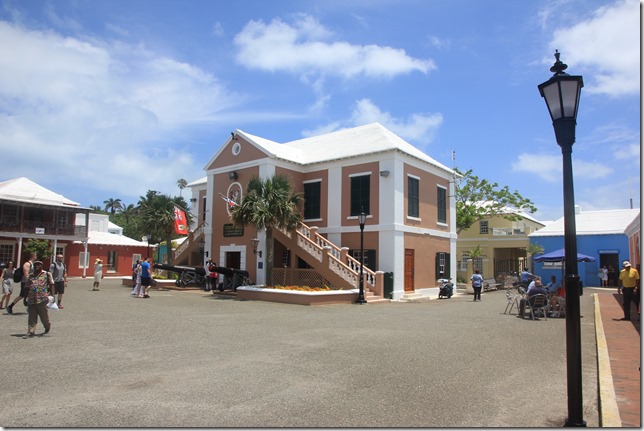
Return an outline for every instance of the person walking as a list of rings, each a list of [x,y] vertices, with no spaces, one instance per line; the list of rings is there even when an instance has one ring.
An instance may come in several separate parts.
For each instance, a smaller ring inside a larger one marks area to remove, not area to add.
[[[2,298],[0,301],[0,309],[3,309],[9,305],[10,298],[13,291],[13,277],[15,269],[13,261],[9,261],[6,268],[4,268],[0,277],[2,281]]]
[[[601,280],[602,287],[608,287],[608,270],[606,266],[605,265],[601,267],[599,271],[600,280]]]
[[[102,264],[102,260],[98,257],[95,262],[94,271],[94,276],[93,291],[99,291],[100,289],[100,282],[103,276],[102,269],[103,265]]]
[[[624,317],[619,320],[630,321],[631,303],[633,300],[634,292],[635,288],[639,286],[639,274],[637,270],[631,267],[630,261],[623,261],[623,268],[620,272],[619,276],[618,293],[623,295],[623,301]]]
[[[143,290],[143,298],[150,298],[148,293],[150,289],[151,283],[151,268],[150,259],[148,256],[141,264],[141,281],[140,285]]]
[[[33,272],[33,263],[37,260],[37,255],[35,252],[31,252],[30,255],[29,260],[24,263],[22,267],[23,273],[21,284],[20,294],[11,304],[7,306],[7,310],[8,314],[13,314],[13,306],[21,300],[27,298],[26,282],[28,278]]]
[[[26,283],[27,295],[28,327],[27,334],[22,338],[30,338],[34,336],[39,317],[44,329],[43,335],[50,332],[51,326],[48,313],[49,291],[53,286],[54,282],[50,273],[42,270],[43,264],[41,261],[34,261],[32,274],[28,276]]]
[[[138,296],[140,297],[142,296],[141,291],[141,261],[137,260],[135,265],[133,269],[134,274],[133,275],[134,286],[133,290],[131,294],[134,296]]]
[[[474,273],[471,277],[472,286],[474,290],[474,297],[473,301],[481,301],[481,293],[483,282],[483,278],[480,274],[480,273],[479,269],[475,269]]]
[[[59,310],[64,308],[61,303],[64,292],[67,285],[67,277],[66,266],[63,261],[63,254],[58,254],[54,262],[50,266],[50,272],[54,281],[53,289],[51,293],[54,298],[55,298],[57,294],[57,304]]]
[[[608,265],[607,270],[608,268],[608,285],[609,287],[613,287],[616,285],[615,280],[615,271],[612,265]]]

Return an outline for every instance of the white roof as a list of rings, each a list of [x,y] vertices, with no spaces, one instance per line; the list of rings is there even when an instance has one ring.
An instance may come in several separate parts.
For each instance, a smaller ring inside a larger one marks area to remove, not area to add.
[[[576,231],[578,235],[599,235],[624,234],[627,228],[635,219],[639,218],[640,209],[617,209],[615,210],[608,210],[581,212],[575,216]],[[564,219],[563,217],[547,225],[543,228],[529,235],[529,237],[560,236],[564,235]]]
[[[104,245],[127,246],[141,246],[146,247],[148,246],[147,242],[141,242],[122,235],[105,232],[90,231],[88,234],[89,238],[88,240],[88,244],[93,245]]]
[[[187,187],[191,187],[200,185],[204,185],[207,184],[207,177],[204,177],[194,181],[187,184]]]
[[[341,130],[326,134],[297,140],[281,144],[267,139],[252,135],[240,130],[234,132],[256,145],[273,157],[302,165],[313,164],[383,152],[398,151],[440,168],[452,174],[452,170],[438,162],[387,129],[379,123],[373,123],[362,126]]]
[[[70,200],[61,195],[51,191],[24,177],[8,180],[0,183],[0,199],[8,200],[17,202],[66,207],[76,207],[81,208],[79,203]]]
[[[514,214],[531,221],[543,225],[547,224],[546,223],[538,220],[533,217],[529,214],[524,211],[513,208],[508,206],[505,206],[499,209],[499,215],[508,214]],[[491,201],[479,201],[474,204],[478,207],[486,207],[490,206],[495,202]]]

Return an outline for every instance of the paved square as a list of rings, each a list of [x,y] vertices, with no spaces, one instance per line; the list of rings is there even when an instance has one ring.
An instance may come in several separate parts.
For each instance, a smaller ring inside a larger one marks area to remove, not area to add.
[[[152,291],[150,300],[131,297],[131,288],[120,285],[120,279],[104,279],[99,292],[92,292],[92,278],[70,280],[64,300],[65,310],[51,311],[52,331],[48,336],[23,340],[28,320],[25,307],[16,304],[13,315],[0,314],[0,346],[3,356],[0,426],[10,427],[380,427],[534,427],[563,425],[567,410],[566,395],[565,319],[530,321],[503,314],[506,303],[504,291],[484,293],[481,302],[471,302],[471,295],[424,302],[309,307],[217,297],[205,292]],[[582,336],[585,420],[589,426],[598,426],[596,354],[591,294],[585,294],[582,299]]]

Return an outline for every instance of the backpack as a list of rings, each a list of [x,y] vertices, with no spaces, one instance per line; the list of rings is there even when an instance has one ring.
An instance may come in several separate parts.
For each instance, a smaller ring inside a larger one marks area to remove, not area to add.
[[[50,265],[54,267],[53,271],[50,272],[52,276],[52,277],[56,277],[59,270],[58,271],[58,267],[55,262]],[[63,261],[62,264],[62,273],[64,274],[66,271],[66,267]]]
[[[13,277],[13,281],[16,283],[18,283],[22,281],[23,275],[23,267],[21,266],[14,270]]]

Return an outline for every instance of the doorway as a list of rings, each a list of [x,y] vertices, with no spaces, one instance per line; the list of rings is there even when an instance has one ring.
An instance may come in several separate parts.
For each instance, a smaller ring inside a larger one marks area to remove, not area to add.
[[[233,269],[242,269],[240,268],[241,262],[241,253],[236,251],[234,252],[226,252],[225,259],[225,267]]]
[[[404,292],[412,292],[415,290],[414,285],[415,259],[414,249],[405,249],[405,254],[404,269],[405,267],[404,276]]]
[[[599,253],[599,268],[605,266],[609,269],[608,278],[608,286],[615,287],[618,283],[619,272],[621,268],[619,261],[619,255],[616,253]]]

